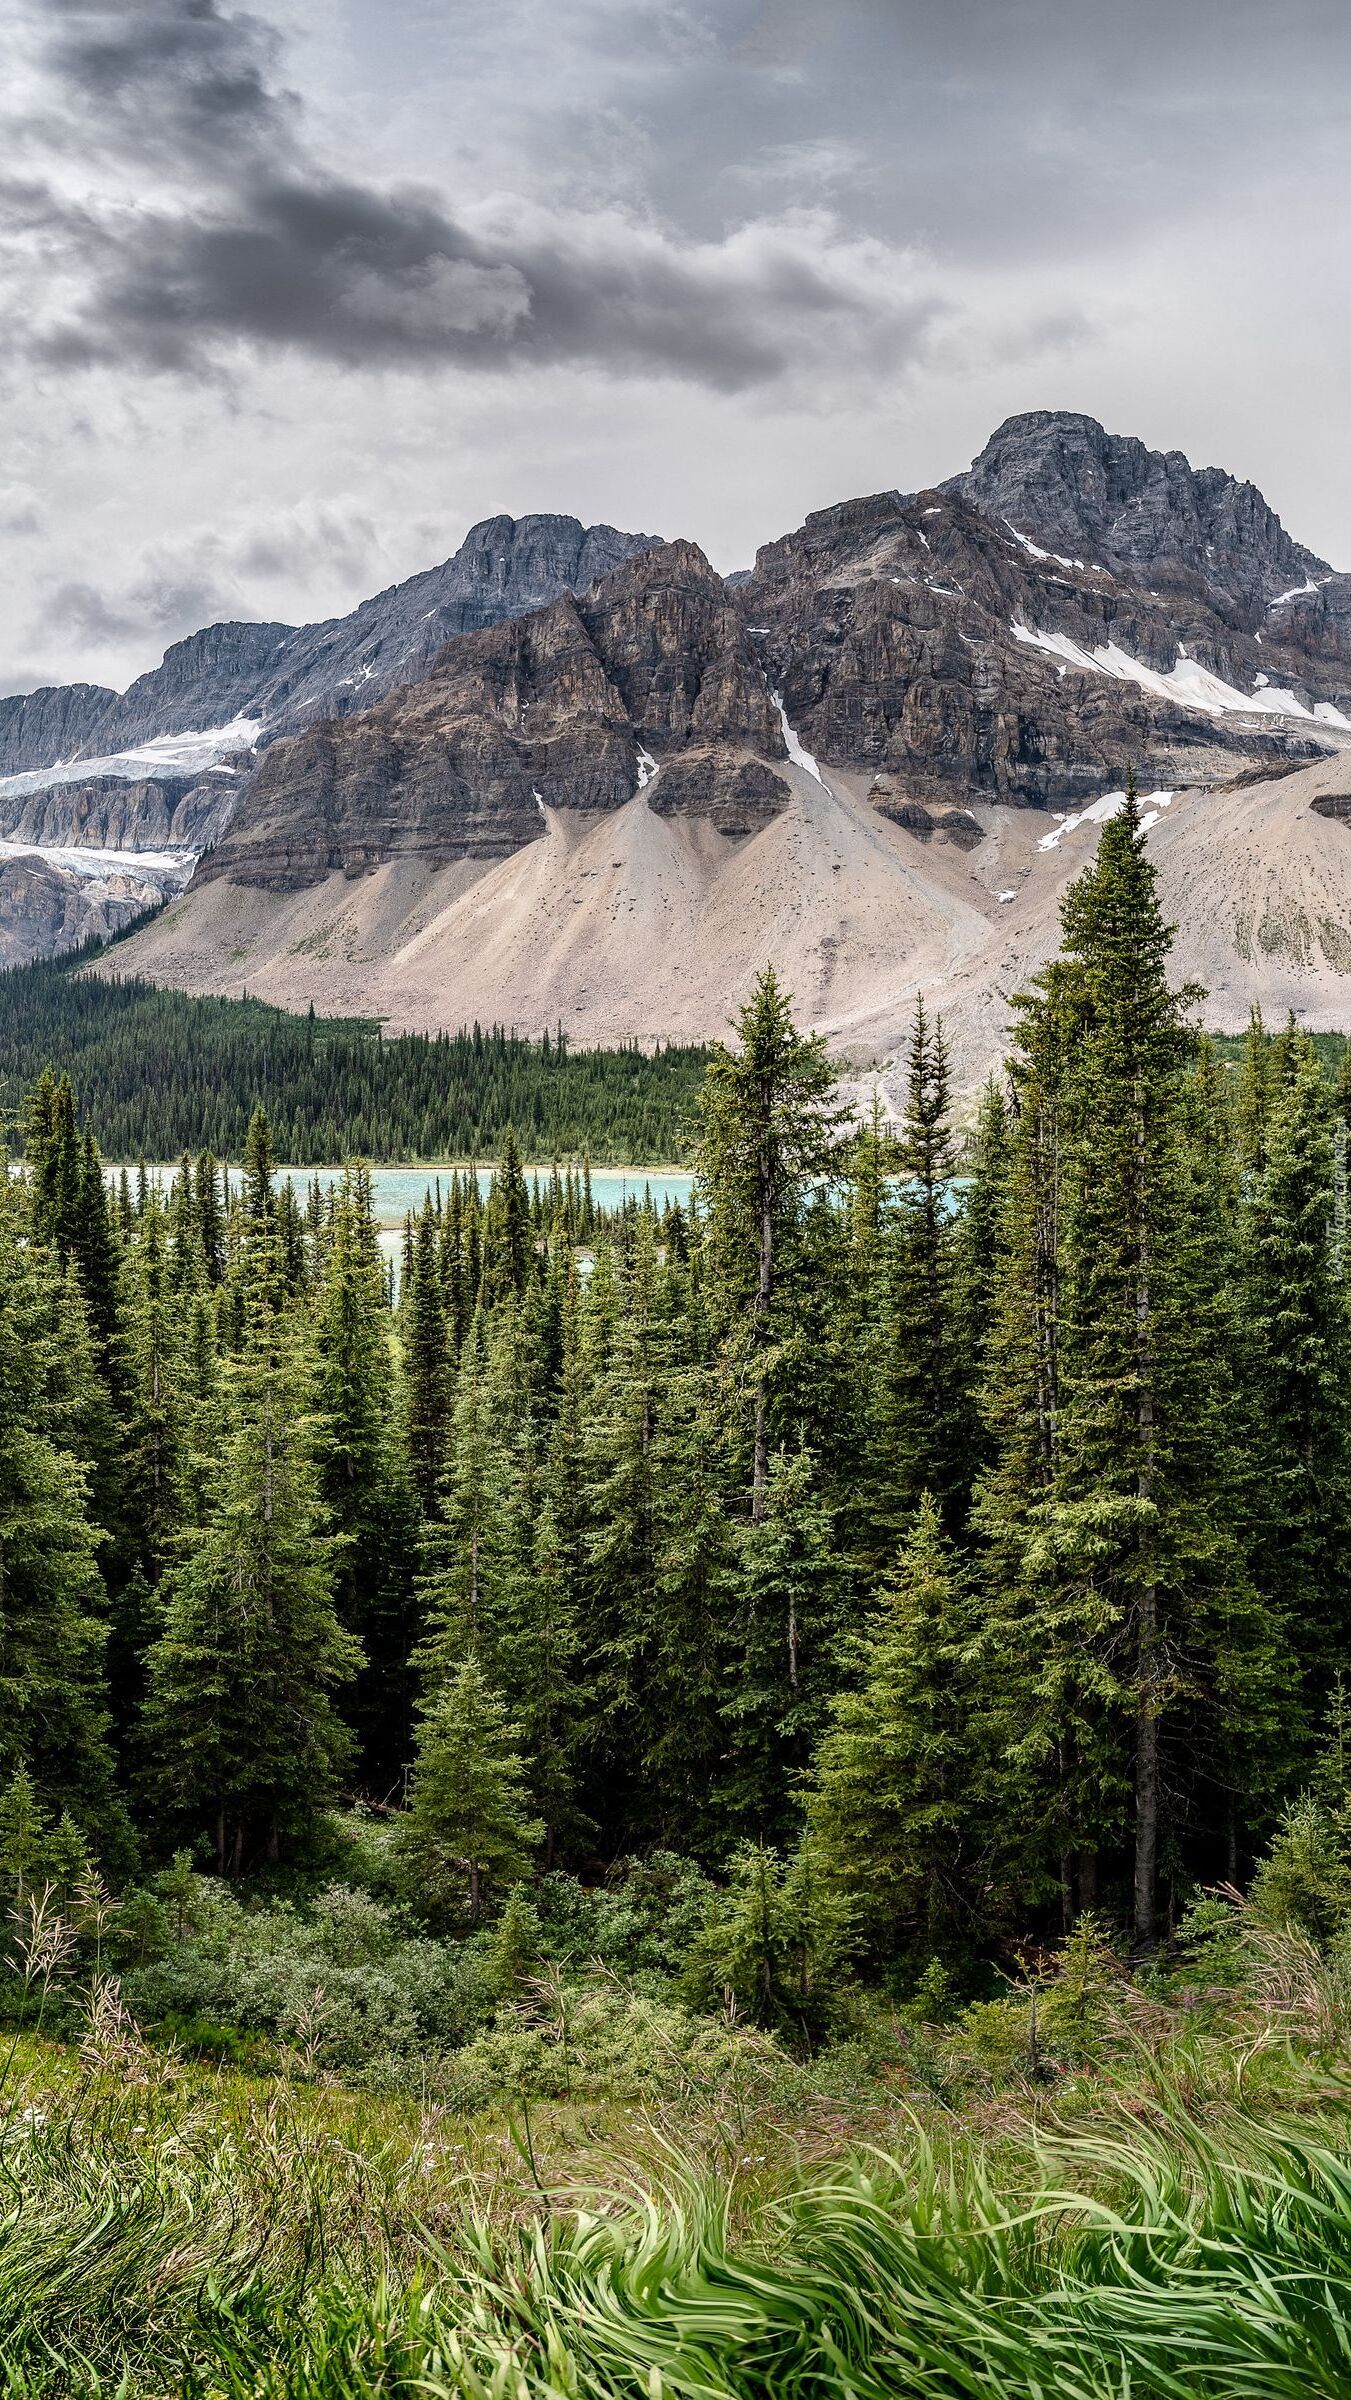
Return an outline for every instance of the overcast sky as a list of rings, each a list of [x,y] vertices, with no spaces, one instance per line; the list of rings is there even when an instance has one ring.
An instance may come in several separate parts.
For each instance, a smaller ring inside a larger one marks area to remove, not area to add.
[[[0,691],[77,678],[124,683],[181,634],[217,617],[317,618],[446,555],[479,516],[547,509],[699,541],[725,571],[822,503],[891,486],[914,489],[961,468],[1003,416],[1028,407],[1070,407],[1258,482],[1298,539],[1351,566],[1351,465],[1348,460],[1351,7],[1338,0],[848,0],[257,0],[9,0],[0,160],[4,342],[0,358]]]

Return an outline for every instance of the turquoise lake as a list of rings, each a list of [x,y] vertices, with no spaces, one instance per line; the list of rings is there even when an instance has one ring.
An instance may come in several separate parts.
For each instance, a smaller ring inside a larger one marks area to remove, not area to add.
[[[427,1194],[448,1186],[452,1168],[418,1164],[414,1166],[373,1166],[370,1171],[376,1212],[382,1227],[400,1229],[409,1210],[419,1211]],[[640,1200],[648,1190],[658,1209],[667,1201],[687,1201],[694,1178],[689,1172],[646,1173],[643,1169],[593,1168],[590,1177],[595,1204],[612,1210],[631,1196]],[[341,1167],[281,1167],[277,1172],[293,1182],[301,1199],[315,1179],[326,1189],[341,1179]],[[171,1165],[151,1168],[151,1177],[167,1190],[175,1171]],[[547,1187],[549,1170],[527,1166],[527,1180]],[[492,1169],[485,1166],[477,1170],[480,1189],[486,1193]],[[238,1186],[240,1169],[229,1169],[231,1189]],[[108,1176],[115,1180],[122,1169],[109,1166]]]

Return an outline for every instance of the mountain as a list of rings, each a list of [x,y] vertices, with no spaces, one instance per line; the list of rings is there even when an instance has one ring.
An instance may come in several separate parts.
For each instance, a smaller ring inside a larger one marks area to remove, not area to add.
[[[34,954],[35,927],[58,922],[51,910],[37,920],[27,902],[31,863],[21,876],[4,843],[19,841],[30,863],[35,848],[47,871],[44,884],[64,888],[61,942],[120,924],[184,879],[229,815],[220,777],[237,773],[268,741],[318,719],[343,717],[424,674],[447,640],[538,608],[565,591],[586,588],[655,540],[563,516],[537,515],[515,520],[504,515],[476,524],[452,559],[366,600],[348,616],[298,628],[277,624],[216,624],[170,647],[160,665],[121,692],[79,684],[0,699],[0,962]],[[120,900],[90,888],[83,932],[80,901],[90,862],[60,860],[50,853],[105,841],[125,854]],[[170,874],[146,859],[167,839],[180,852]],[[88,808],[94,785],[128,787],[126,796]],[[161,831],[167,808],[177,812],[177,832]]]
[[[450,642],[429,674],[360,715],[325,723],[267,750],[220,844],[202,864],[201,881],[223,878],[280,891],[316,884],[334,870],[349,878],[405,856],[430,866],[499,857],[542,837],[549,807],[604,812],[620,808],[669,761],[652,805],[706,816],[725,834],[746,834],[788,798],[788,787],[762,762],[786,756],[781,726],[741,616],[703,555],[692,544],[674,543],[637,553],[587,596],[566,595],[531,615]]]
[[[1193,470],[1181,452],[1154,453],[1134,438],[1109,435],[1092,417],[1040,411],[1012,418],[999,428],[969,470],[941,487],[1004,525],[1034,534],[1049,549],[1097,564],[1125,582],[1149,589],[1174,607],[1199,604],[1238,631],[1305,652],[1311,661],[1351,658],[1351,577],[1340,575],[1289,536],[1256,487],[1217,469]]]
[[[1254,488],[1066,414],[1039,412],[1004,424],[965,474],[915,496],[888,491],[817,512],[726,583],[683,541],[637,549],[588,591],[448,641],[425,674],[377,702],[274,739],[239,778],[239,801],[188,888],[112,962],[194,989],[253,992],[290,1005],[377,1012],[399,1027],[499,1018],[527,1029],[560,1018],[585,1039],[720,1031],[766,956],[780,963],[804,1013],[862,1070],[890,1077],[919,988],[944,1007],[965,1083],[982,1075],[1002,1043],[1010,995],[1055,945],[1059,899],[1134,769],[1182,942],[1181,968],[1211,986],[1213,1021],[1238,1024],[1253,997],[1306,1010],[1313,1023],[1351,1022],[1351,703],[1347,579],[1294,542]]]

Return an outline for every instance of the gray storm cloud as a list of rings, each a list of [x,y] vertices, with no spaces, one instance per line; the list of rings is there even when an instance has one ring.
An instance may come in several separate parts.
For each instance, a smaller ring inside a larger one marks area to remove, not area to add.
[[[690,533],[728,568],[813,508],[864,490],[927,483],[955,470],[1014,409],[1066,405],[1257,480],[1299,536],[1330,557],[1351,556],[1351,511],[1334,408],[1350,367],[1343,229],[1351,193],[1351,12],[1338,0],[1042,0],[454,0],[253,0],[10,0],[0,101],[0,556],[0,689],[51,671],[121,681],[210,614],[308,620],[451,550],[475,517],[539,507]]]
[[[821,210],[794,211],[703,239],[613,208],[560,210],[497,202],[487,223],[428,189],[386,188],[332,174],[311,154],[296,101],[274,87],[278,45],[258,19],[224,15],[213,0],[161,0],[117,10],[64,0],[40,53],[54,105],[89,125],[91,149],[123,172],[129,158],[149,161],[152,190],[76,192],[34,183],[28,213],[44,231],[64,289],[31,345],[46,362],[116,364],[188,372],[240,345],[301,352],[351,368],[450,364],[495,369],[519,363],[585,362],[622,373],[661,371],[734,392],[786,372],[807,338],[868,343],[888,367],[915,353],[942,307],[937,292],[916,289],[903,253],[848,234]]]

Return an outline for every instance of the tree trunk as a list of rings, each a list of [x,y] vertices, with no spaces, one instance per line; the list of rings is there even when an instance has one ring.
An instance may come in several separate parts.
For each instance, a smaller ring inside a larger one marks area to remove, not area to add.
[[[1143,1586],[1139,1595],[1136,1665],[1136,1733],[1134,1893],[1134,1933],[1140,1944],[1152,1942],[1155,1935],[1159,1814],[1158,1592],[1152,1581]],[[1136,1145],[1137,1172],[1136,1361],[1139,1380],[1137,1493],[1141,1500],[1152,1498],[1155,1439],[1148,1203],[1148,1148],[1143,1103],[1137,1116]]]
[[[1157,1601],[1153,1587],[1147,1587],[1140,1601],[1139,1679],[1135,1781],[1134,1932],[1139,1943],[1151,1943],[1155,1933],[1159,1800],[1159,1740],[1157,1707],[1154,1686],[1155,1667],[1154,1648],[1157,1630]]]
[[[762,1175],[759,1277],[754,1315],[757,1362],[752,1498],[752,1521],[758,1523],[764,1519],[768,1474],[767,1411],[764,1357],[773,1284],[774,1252],[772,1198],[768,1174]]]

